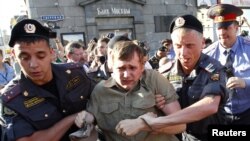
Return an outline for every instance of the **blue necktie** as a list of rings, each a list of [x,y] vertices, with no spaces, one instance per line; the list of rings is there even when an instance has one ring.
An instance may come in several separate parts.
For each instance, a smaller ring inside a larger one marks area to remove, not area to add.
[[[232,54],[231,56],[232,52],[231,50],[227,50],[226,53],[226,62],[224,66],[225,66],[225,70],[226,72],[227,78],[229,78],[234,76],[233,70],[233,66],[231,65],[233,65]]]
[[[234,76],[233,68],[232,64],[233,66],[232,54],[231,56],[232,52],[231,50],[227,50],[226,53],[226,62],[224,66],[226,74],[226,80],[227,82],[229,78]],[[233,96],[234,95],[236,94],[236,90],[234,89],[227,89],[229,95],[229,99],[231,100]]]

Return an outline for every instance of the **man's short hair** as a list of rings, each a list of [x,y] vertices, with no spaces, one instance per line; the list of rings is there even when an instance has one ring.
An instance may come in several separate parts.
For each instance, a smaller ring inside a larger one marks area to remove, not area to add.
[[[112,59],[117,58],[121,60],[128,60],[132,59],[132,58],[134,54],[132,53],[136,53],[138,54],[140,63],[144,64],[144,53],[142,49],[142,48],[137,45],[132,41],[118,41],[120,42],[116,42],[114,45],[112,56]]]
[[[109,41],[108,46],[108,48],[113,49],[114,48],[114,44],[119,41],[131,41],[127,36],[123,35],[117,35],[119,36],[115,36]]]
[[[161,44],[164,45],[168,45],[172,44],[172,40],[170,39],[165,39],[161,41]]]
[[[65,52],[66,54],[70,54],[74,53],[73,50],[75,48],[79,49],[80,48],[84,48],[83,44],[80,43],[76,41],[72,41],[74,42],[69,42],[65,47]]]
[[[107,45],[108,43],[110,40],[110,39],[106,37],[103,37],[99,39],[98,42],[105,42]]]

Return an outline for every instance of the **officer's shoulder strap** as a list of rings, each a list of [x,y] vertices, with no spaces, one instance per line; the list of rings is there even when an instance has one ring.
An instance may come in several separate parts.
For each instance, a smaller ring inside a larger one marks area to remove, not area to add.
[[[250,46],[250,37],[248,36],[246,37],[242,37],[243,39],[243,43],[249,46]]]
[[[83,69],[83,64],[79,63],[66,63],[62,64],[59,64],[60,66],[66,69],[72,69],[70,70],[77,69]]]
[[[204,53],[205,54],[206,54],[216,49],[219,43],[218,41],[217,41],[213,43],[201,51]]]
[[[21,91],[20,84],[18,83],[11,88],[5,91],[1,94],[2,100],[7,103],[8,102],[15,98],[17,96],[21,94]]]
[[[163,73],[168,71],[172,68],[175,61],[169,61],[169,62],[160,67],[158,70],[160,73]]]
[[[218,66],[215,64],[214,59],[205,54],[203,54],[202,58],[204,58],[200,61],[202,62],[199,64],[200,67],[209,73],[211,73],[215,72]]]

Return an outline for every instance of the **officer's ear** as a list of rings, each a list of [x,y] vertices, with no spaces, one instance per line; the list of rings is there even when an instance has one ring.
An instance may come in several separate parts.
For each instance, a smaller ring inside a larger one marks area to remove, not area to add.
[[[11,48],[11,55],[15,57],[16,59],[15,51],[14,53],[14,48]]]
[[[202,39],[202,48],[204,49],[206,47],[205,38],[204,36]]]

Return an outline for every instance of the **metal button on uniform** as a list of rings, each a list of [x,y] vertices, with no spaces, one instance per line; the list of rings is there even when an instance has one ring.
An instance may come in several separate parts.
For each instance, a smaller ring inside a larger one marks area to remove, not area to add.
[[[43,115],[47,118],[48,116],[48,114]]]
[[[84,96],[80,96],[80,99],[84,99]]]
[[[28,92],[26,91],[24,91],[23,95],[26,96],[28,96]]]
[[[66,70],[67,75],[68,74],[71,74],[71,70],[67,69],[69,70]]]
[[[61,111],[64,113],[66,113],[66,110],[64,109]]]

